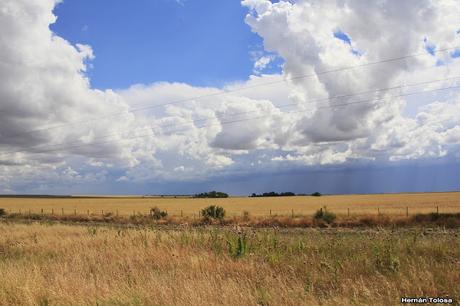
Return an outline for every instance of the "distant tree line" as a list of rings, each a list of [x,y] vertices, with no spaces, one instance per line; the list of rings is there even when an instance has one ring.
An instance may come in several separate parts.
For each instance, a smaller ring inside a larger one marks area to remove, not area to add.
[[[192,197],[196,198],[228,198],[229,196],[227,193],[215,191],[210,191],[212,192],[208,192],[196,194]]]
[[[276,197],[291,196],[295,196],[296,194],[292,192],[283,192],[279,193],[275,192],[271,191],[273,192],[268,192],[260,194],[252,193],[253,194],[249,196],[252,197]]]
[[[279,193],[275,192],[271,191],[273,192],[268,192],[260,194],[253,193],[249,196],[252,197],[281,197],[292,196],[296,196],[296,194],[292,192],[283,192]],[[317,192],[315,192],[311,194],[297,194],[297,196],[321,196],[321,193]]]

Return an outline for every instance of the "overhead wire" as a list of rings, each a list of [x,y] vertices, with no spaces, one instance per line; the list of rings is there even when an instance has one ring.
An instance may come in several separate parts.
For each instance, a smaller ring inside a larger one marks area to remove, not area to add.
[[[284,82],[310,78],[312,77],[351,70],[386,63],[395,62],[411,58],[427,55],[426,53],[415,53],[408,55],[365,63],[357,65],[346,66],[339,68],[312,73],[285,78],[281,80],[267,82],[230,89],[223,89],[218,92],[209,94],[186,98],[159,104],[151,105],[125,110],[88,119],[77,121],[64,123],[47,127],[38,128],[25,131],[8,135],[2,135],[3,138],[10,138],[28,134],[37,133],[55,129],[107,119],[122,115],[127,115],[134,113],[166,106],[179,104],[191,101],[199,100],[207,98],[226,95],[250,89],[284,83]],[[433,54],[458,50],[460,47],[451,47],[442,49],[434,50]]]
[[[373,102],[385,100],[391,98],[397,98],[410,96],[425,93],[435,92],[452,89],[456,89],[460,88],[460,85],[446,87],[433,89],[395,95],[389,97],[375,98],[356,101],[337,104],[321,106],[317,107],[316,110],[321,109],[325,109],[348,106],[353,105],[357,105],[369,102]],[[46,153],[67,150],[92,145],[97,145],[115,142],[111,139],[110,141],[94,142],[73,145],[65,147],[45,150],[36,150],[30,153]],[[263,119],[272,115],[263,115],[256,117],[245,118],[215,123],[198,127],[196,128],[203,128],[216,125],[219,126],[241,122]],[[0,156],[17,153],[28,152],[32,149],[37,149],[33,147],[32,148],[0,153]],[[149,133],[147,134],[137,135],[130,137],[126,137],[121,140],[129,140],[153,136]],[[194,120],[182,124],[187,126],[191,123],[195,123],[198,121],[214,120],[220,118],[210,117],[208,118],[203,118],[198,120]],[[439,82],[444,80],[437,80],[436,81],[422,82],[410,85],[408,86],[416,86],[429,83]],[[297,110],[295,111],[283,112],[283,114],[290,113],[299,113],[311,111],[312,110]],[[245,112],[234,114],[232,115],[242,115],[254,112],[256,111],[248,111],[250,112]],[[173,133],[183,131],[179,128],[178,130],[168,131],[169,133]],[[284,106],[292,106],[295,104],[292,103]],[[59,145],[50,145],[46,147],[53,147]],[[168,126],[158,126],[163,128]],[[447,78],[446,80],[455,78]],[[151,128],[151,126],[144,129]],[[398,88],[398,86],[392,88]],[[109,136],[115,136],[114,134]]]

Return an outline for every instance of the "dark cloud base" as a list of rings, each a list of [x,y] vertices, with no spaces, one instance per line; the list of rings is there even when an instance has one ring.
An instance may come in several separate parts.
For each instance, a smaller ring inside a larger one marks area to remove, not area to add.
[[[412,165],[377,167],[369,167],[320,170],[300,170],[282,173],[265,174],[261,175],[223,177],[205,181],[195,182],[152,183],[108,182],[98,184],[83,184],[67,188],[51,189],[46,190],[46,193],[63,194],[136,194],[140,195],[151,194],[192,194],[205,191],[214,190],[224,191],[234,195],[248,195],[254,192],[258,193],[270,191],[290,191],[298,193],[310,193],[318,191],[324,194],[356,194],[379,193],[425,192],[460,191],[460,163],[437,165]],[[16,186],[18,193],[35,193],[33,186]]]

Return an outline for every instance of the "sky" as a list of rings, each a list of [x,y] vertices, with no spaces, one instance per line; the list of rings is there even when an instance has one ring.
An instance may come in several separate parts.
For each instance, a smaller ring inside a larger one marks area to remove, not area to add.
[[[239,196],[270,191],[319,192],[331,194],[442,191],[460,190],[460,2],[453,0],[387,0],[376,2],[349,0],[324,1],[294,0],[269,1],[265,0],[162,0],[112,1],[0,0],[0,193],[63,194],[189,194],[217,189]]]
[[[110,1],[100,1],[83,0],[79,1],[66,1],[58,5],[53,12],[58,16],[57,22],[51,26],[52,31],[74,44],[79,43],[90,45],[96,57],[91,63],[95,67],[87,73],[94,88],[102,89],[113,88],[122,89],[138,83],[147,84],[159,81],[174,82],[182,82],[195,86],[221,86],[229,82],[247,79],[253,69],[253,61],[249,53],[263,51],[262,39],[254,33],[244,21],[247,10],[238,1],[230,0],[217,1],[199,0],[180,2],[172,0],[149,1],[145,0],[134,1],[127,6],[125,1],[120,0]]]

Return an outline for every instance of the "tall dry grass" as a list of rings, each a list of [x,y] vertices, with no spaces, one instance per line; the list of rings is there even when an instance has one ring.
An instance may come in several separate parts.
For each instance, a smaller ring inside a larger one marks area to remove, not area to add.
[[[363,231],[349,230],[235,230],[200,228],[177,230],[162,230],[146,227],[135,229],[104,227],[0,223],[0,305],[398,305],[400,296],[451,295],[458,301],[460,297],[460,247],[458,230],[367,230]]]

